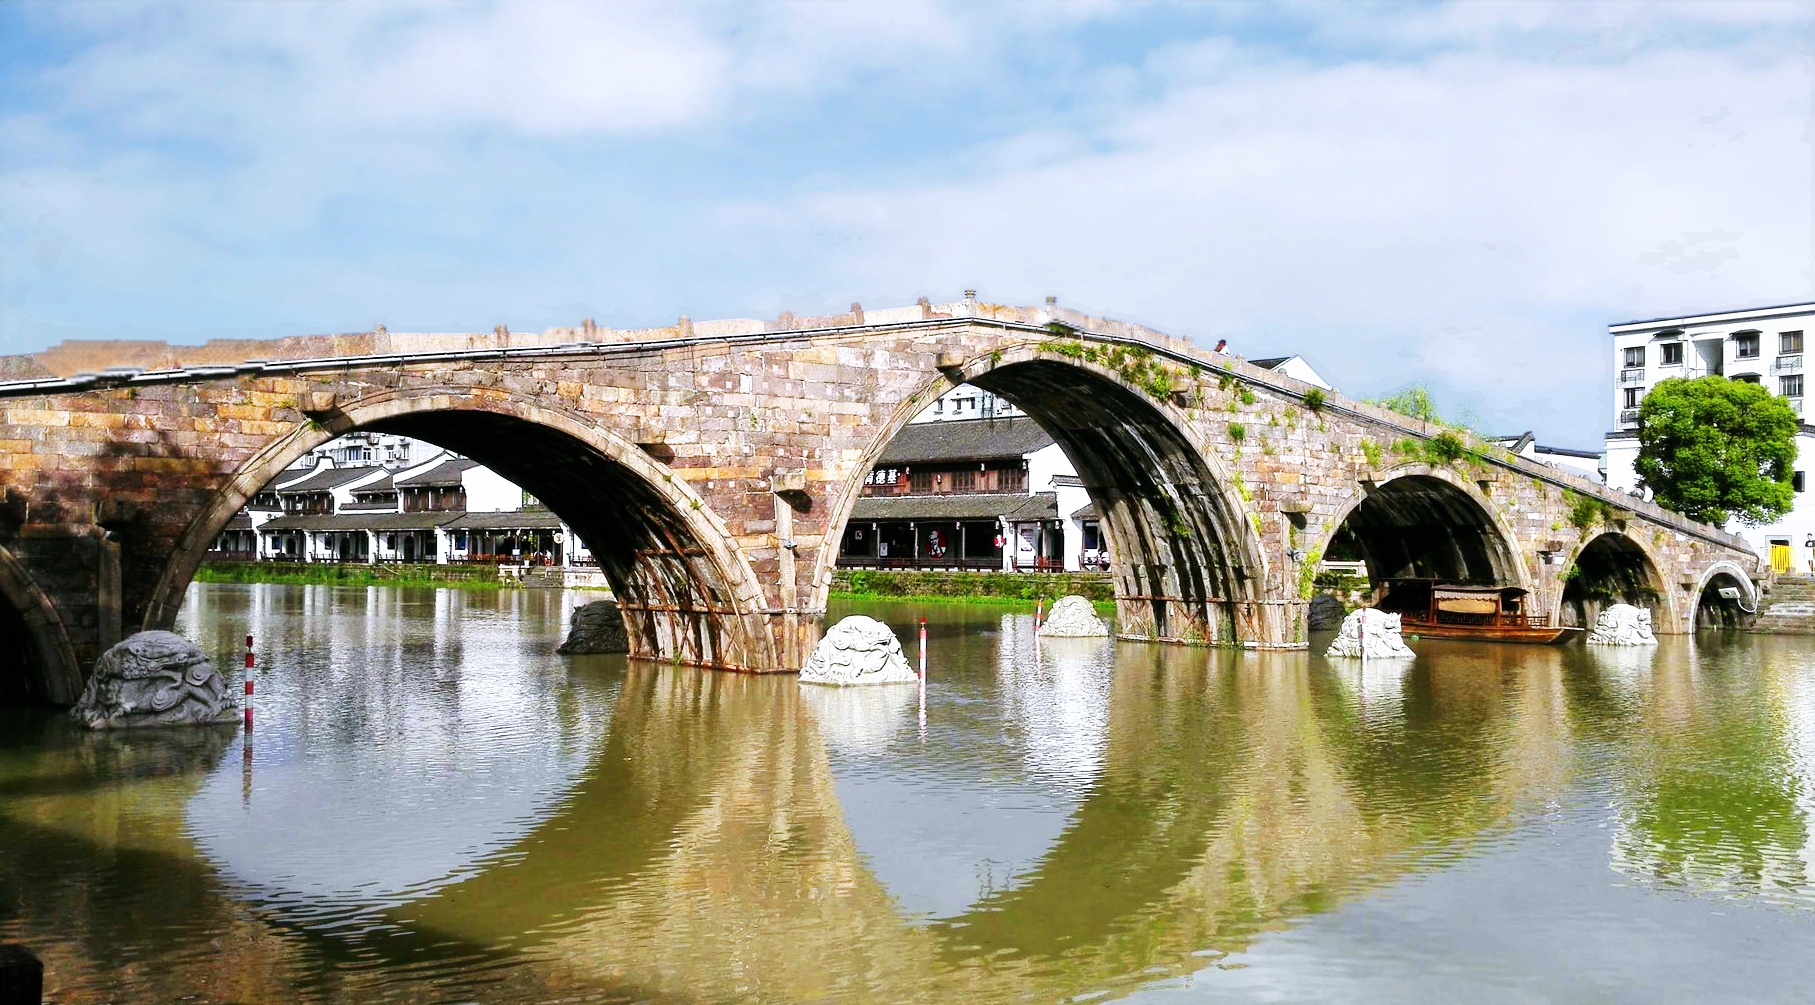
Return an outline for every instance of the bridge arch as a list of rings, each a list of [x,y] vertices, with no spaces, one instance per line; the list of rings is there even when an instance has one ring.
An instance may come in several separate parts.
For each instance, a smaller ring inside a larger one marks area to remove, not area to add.
[[[1374,585],[1394,577],[1427,577],[1467,583],[1516,586],[1532,591],[1535,580],[1521,553],[1518,536],[1493,501],[1474,482],[1446,466],[1415,463],[1392,468],[1378,482],[1356,485],[1318,536],[1313,554],[1325,558],[1339,541],[1356,547]]]
[[[1675,601],[1655,554],[1640,541],[1621,531],[1607,530],[1580,544],[1565,566],[1563,586],[1553,613],[1554,623],[1591,627],[1602,608],[1616,602],[1647,609],[1656,628],[1667,631],[1674,630],[1677,615]]]
[[[404,434],[463,453],[524,488],[574,528],[588,543],[624,611],[634,656],[668,659],[714,667],[767,670],[778,666],[761,589],[751,567],[733,546],[723,522],[688,484],[635,445],[586,420],[517,395],[458,387],[380,392],[341,404],[331,422],[302,424],[265,447],[232,476],[182,534],[145,610],[145,628],[169,627],[207,547],[251,496],[308,450],[359,428]]]
[[[1686,629],[1691,632],[1704,627],[1733,627],[1739,625],[1741,616],[1758,610],[1759,596],[1756,586],[1747,572],[1733,562],[1722,560],[1713,563],[1701,573],[1688,602],[1690,606]],[[1719,592],[1723,588],[1736,588],[1740,595],[1736,601],[1721,597]]]
[[[75,703],[83,685],[83,676],[66,629],[53,604],[9,550],[0,547],[0,697],[14,701],[67,705]]]
[[[1301,619],[1267,596],[1268,567],[1253,511],[1233,487],[1236,481],[1176,407],[1155,399],[1108,367],[1022,345],[975,357],[922,385],[898,406],[855,463],[832,509],[814,580],[815,598],[823,603],[842,533],[862,488],[862,478],[909,420],[945,389],[967,382],[1012,402],[1050,434],[1069,458],[1100,514],[1116,582],[1118,627],[1122,634],[1159,640],[1256,645],[1286,645],[1301,642]]]

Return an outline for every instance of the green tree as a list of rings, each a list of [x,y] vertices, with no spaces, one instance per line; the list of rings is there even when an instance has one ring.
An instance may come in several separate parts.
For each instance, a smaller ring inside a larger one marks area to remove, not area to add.
[[[1788,513],[1793,501],[1792,478],[1799,418],[1784,399],[1773,396],[1759,384],[1709,376],[1692,379],[1672,378],[1658,383],[1640,404],[1639,453],[1635,466],[1641,483],[1659,504],[1700,521],[1722,525],[1730,515],[1755,526]]]

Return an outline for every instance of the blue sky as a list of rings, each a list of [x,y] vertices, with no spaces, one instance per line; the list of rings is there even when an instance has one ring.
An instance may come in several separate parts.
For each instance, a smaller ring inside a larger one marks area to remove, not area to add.
[[[1492,431],[1532,429],[1559,445],[1594,446],[1610,417],[1605,325],[1635,318],[1811,298],[1811,14],[1797,4],[1155,4],[1126,2],[653,4],[459,3],[64,4],[0,3],[0,351],[31,351],[67,338],[204,338],[366,330],[535,329],[590,317],[617,328],[671,323],[675,317],[766,316],[957,298],[967,286],[998,302],[1037,303],[1044,297],[1260,355],[1303,352],[1345,392],[1373,395],[1419,379]]]

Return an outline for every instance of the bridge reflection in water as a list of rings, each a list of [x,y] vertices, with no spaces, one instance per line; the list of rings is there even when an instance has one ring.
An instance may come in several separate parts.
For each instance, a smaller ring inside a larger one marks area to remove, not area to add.
[[[159,777],[141,778],[70,740],[37,738],[5,752],[4,893],[21,907],[0,934],[40,944],[76,999],[173,996],[196,988],[244,1001],[331,1000],[1048,1001],[1198,975],[1275,929],[1291,927],[1401,879],[1492,852],[1510,834],[1590,792],[1615,799],[1617,825],[1589,854],[1647,882],[1815,907],[1804,870],[1810,742],[1808,660],[1761,642],[1721,650],[1669,639],[1659,653],[1603,655],[1576,648],[1436,646],[1408,669],[1335,667],[1304,653],[1245,654],[1122,643],[1035,645],[1028,618],[962,608],[934,617],[935,679],[923,735],[913,689],[811,694],[790,679],[546,655],[559,612],[523,595],[424,594],[366,621],[379,638],[344,637],[330,656],[274,690],[271,730],[256,735],[258,780],[244,800],[235,737],[175,758]],[[274,640],[364,608],[357,591],[202,587],[194,628],[230,641],[253,609]],[[155,924],[133,931],[121,911],[161,901]],[[872,611],[907,624],[905,608]]]

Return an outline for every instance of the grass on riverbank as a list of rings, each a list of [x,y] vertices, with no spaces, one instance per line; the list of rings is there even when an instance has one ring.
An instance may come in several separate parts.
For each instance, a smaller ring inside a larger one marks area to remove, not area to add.
[[[919,594],[907,595],[830,591],[827,599],[843,601],[946,605],[985,606],[1016,613],[1034,613],[1041,601],[999,596],[962,596]],[[1112,618],[1116,612],[1114,600],[1092,600],[1093,606],[1099,616]],[[1045,607],[1049,610],[1054,598],[1043,598]]]
[[[473,569],[418,565],[395,566],[250,562],[203,563],[194,577],[196,582],[252,584],[429,587],[449,587],[480,590],[497,590],[503,585],[490,568]],[[475,575],[481,571],[487,572],[486,576]]]

